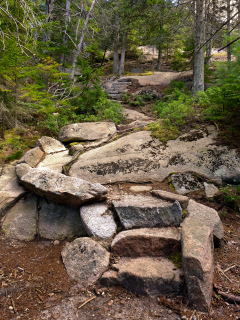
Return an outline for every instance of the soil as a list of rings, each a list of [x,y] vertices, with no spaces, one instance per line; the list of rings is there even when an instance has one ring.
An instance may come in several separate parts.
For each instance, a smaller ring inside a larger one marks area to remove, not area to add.
[[[71,280],[68,276],[61,259],[61,252],[67,241],[51,241],[43,240],[27,242],[22,242],[10,239],[1,234],[0,239],[1,250],[0,255],[0,319],[27,319],[31,320],[36,319],[87,319],[130,319],[135,320],[160,319],[173,320],[182,319],[189,319],[194,311],[187,305],[187,295],[150,298],[134,294],[120,287],[105,288],[98,282],[87,288],[81,288],[77,282]],[[240,266],[239,262],[240,246],[240,215],[220,202],[208,201],[201,192],[189,195],[194,199],[218,210],[223,222],[225,235],[220,247],[215,249],[215,269],[214,290],[212,300],[211,314],[198,314],[199,319],[212,319],[216,320],[235,319],[240,319],[240,306],[224,300],[218,292],[220,291],[240,297]],[[130,193],[130,187],[135,183],[117,183],[109,186],[109,199],[116,196]],[[156,189],[172,191],[167,183],[149,181],[148,185]],[[80,305],[87,303],[79,309]]]

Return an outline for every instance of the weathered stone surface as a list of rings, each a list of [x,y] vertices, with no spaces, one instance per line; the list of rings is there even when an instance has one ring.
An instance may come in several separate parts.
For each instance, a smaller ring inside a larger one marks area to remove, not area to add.
[[[42,169],[32,168],[28,173],[21,177],[21,183],[27,188],[37,194],[48,199],[53,202],[59,204],[67,205],[73,207],[77,207],[91,201],[98,200],[102,200],[106,198],[107,188],[106,188],[99,184],[91,184],[90,182],[80,179],[63,175],[47,169]]]
[[[14,203],[22,196],[26,193],[26,189],[19,185],[17,179],[18,178],[14,178],[4,187],[1,189],[0,194],[0,218],[1,216],[1,212],[6,209],[7,209],[8,206]]]
[[[68,274],[73,280],[81,281],[84,286],[89,285],[95,282],[106,270],[108,266],[110,257],[110,253],[105,250],[101,245],[95,241],[89,238],[79,238],[70,243],[68,243],[61,253],[64,265],[65,265]]]
[[[113,266],[118,270],[118,280],[121,285],[127,289],[133,292],[140,294],[152,296],[161,295],[172,294],[181,292],[182,282],[181,275],[181,271],[174,266],[171,261],[162,257],[160,261],[158,258],[142,257],[133,259],[127,258],[121,259],[118,264]]]
[[[91,236],[95,236],[103,239],[107,239],[112,237],[116,232],[117,226],[114,220],[113,213],[109,210],[108,209],[107,205],[103,203],[99,203],[81,207],[80,210],[80,214],[85,228],[88,235]]]
[[[18,161],[16,161],[10,164],[6,164],[1,167],[0,180],[0,190],[6,186],[10,181],[16,177],[15,170],[16,162]]]
[[[102,139],[114,134],[116,131],[116,127],[114,123],[110,122],[95,122],[89,123],[91,122],[87,123],[77,123],[69,125],[62,127],[59,133],[58,140],[62,142],[92,141],[95,140]]]
[[[206,223],[202,223],[198,220],[191,217],[187,217],[182,224],[182,259],[185,278],[188,294],[188,298],[189,302],[194,309],[204,312],[209,312],[210,308],[213,286],[214,269],[213,256],[213,239],[212,228],[208,227]]]
[[[29,164],[25,163],[21,163],[21,164],[16,165],[15,170],[17,178],[20,180],[22,176],[26,174],[26,173],[32,169],[32,168]]]
[[[114,286],[118,286],[119,285],[118,276],[118,272],[113,270],[109,270],[105,272],[104,272],[101,278],[101,280],[100,280],[102,285],[108,287]]]
[[[179,173],[171,175],[171,181],[176,192],[183,195],[188,193],[200,190],[204,188],[203,184],[197,181],[191,173]]]
[[[131,109],[124,108],[124,115],[125,115],[127,119],[134,121],[138,120],[145,121],[151,120],[153,119],[148,116],[144,115],[144,114]]]
[[[75,152],[79,151],[83,151],[84,150],[84,146],[81,144],[77,144],[72,146],[71,146],[69,150],[69,155],[73,156]]]
[[[183,209],[186,209],[188,205],[189,199],[188,197],[181,195],[169,192],[162,190],[153,190],[151,193],[152,195],[160,198],[164,200],[173,202],[178,201]]]
[[[209,227],[213,230],[213,233],[215,240],[220,240],[223,238],[224,234],[222,223],[217,211],[209,207],[196,202],[194,200],[190,200],[187,209],[189,216],[197,222],[202,223]]]
[[[8,236],[15,239],[29,241],[34,239],[36,235],[37,231],[37,198],[38,197],[34,196],[26,200],[21,200],[9,211],[5,217],[2,227],[3,232]]]
[[[47,136],[43,136],[37,141],[36,146],[40,147],[44,152],[48,154],[51,153],[57,152],[64,151],[66,150],[65,146],[59,141],[53,138]]]
[[[129,124],[121,124],[117,126],[118,131],[123,132],[131,130],[138,128],[143,128],[149,124],[150,123],[155,122],[152,120],[138,120],[134,121]],[[132,109],[131,111],[133,111]]]
[[[111,245],[111,249],[115,256],[135,257],[152,256],[167,256],[174,252],[180,252],[180,233],[178,229],[172,228],[157,228],[153,229],[147,228],[143,228],[141,229],[136,229],[124,231],[119,233],[114,239]]]
[[[70,156],[67,150],[65,151],[64,151],[56,153],[46,155],[46,156],[42,162],[36,167],[39,168],[47,168],[53,171],[60,173],[62,173],[63,169],[63,165],[64,166],[72,160],[72,156]]]
[[[35,148],[28,150],[25,154],[18,162],[18,164],[23,163],[25,163],[31,166],[32,167],[34,167],[40,163],[44,156],[44,152],[38,147],[35,147]]]
[[[131,186],[129,190],[135,193],[142,192],[147,192],[152,190],[152,187],[151,186],[147,186],[141,185],[143,186]]]
[[[79,210],[71,207],[60,205],[55,204],[51,202],[48,202],[44,199],[42,197],[39,203],[40,208],[39,213],[39,234],[42,238],[62,240],[62,239],[69,238],[78,237],[87,235],[82,222],[81,218],[79,214]]]
[[[116,200],[112,201],[113,206],[117,213],[121,222],[125,229],[137,228],[140,227],[147,228],[158,227],[179,226],[182,219],[182,211],[179,203],[175,202],[174,204],[152,197],[147,197],[139,195],[127,195],[122,197],[122,199],[118,201]]]
[[[150,181],[148,180],[162,181],[168,177],[172,172],[178,172],[180,173],[192,171],[207,177],[208,180],[218,179],[222,178],[225,173],[218,168],[224,168],[228,170],[229,175],[238,172],[240,165],[240,159],[235,150],[229,150],[227,147],[214,145],[214,138],[218,135],[214,127],[209,126],[204,130],[195,130],[181,136],[177,139],[168,141],[166,147],[158,140],[151,137],[151,132],[147,131],[136,132],[121,138],[101,147],[84,153],[78,159],[72,166],[69,172],[71,176],[76,176],[94,182],[106,183],[120,181]]]
[[[219,189],[213,184],[211,184],[204,182],[205,193],[207,198],[211,198],[215,196],[219,191]]]

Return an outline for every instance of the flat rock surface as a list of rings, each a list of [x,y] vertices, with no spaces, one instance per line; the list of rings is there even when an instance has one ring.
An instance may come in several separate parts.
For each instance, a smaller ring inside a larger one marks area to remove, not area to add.
[[[197,191],[203,189],[204,187],[203,183],[198,182],[195,178],[191,173],[177,173],[171,175],[171,181],[174,188],[176,192],[182,195],[184,195],[188,193]]]
[[[88,235],[91,236],[95,236],[103,239],[107,239],[112,237],[116,232],[117,228],[117,226],[114,220],[113,213],[109,210],[108,209],[107,205],[103,203],[98,203],[100,204],[94,204],[80,207],[80,213],[83,223]]]
[[[141,186],[131,186],[129,190],[132,192],[136,193],[141,192],[148,192],[152,190],[152,187],[151,186],[147,186],[143,185]]]
[[[208,227],[212,228],[214,237],[216,240],[220,240],[223,238],[224,234],[222,223],[217,211],[207,206],[201,204],[191,199],[189,202],[187,209],[188,212],[190,217],[200,223],[205,223]]]
[[[130,109],[124,108],[124,115],[125,115],[127,119],[135,121],[138,120],[145,121],[150,120],[150,121],[153,119],[145,115],[144,114],[134,110]],[[147,124],[148,123],[144,124],[147,125]]]
[[[70,243],[68,243],[61,253],[64,265],[65,265],[68,275],[73,279],[81,282],[83,286],[89,285],[95,282],[106,270],[108,266],[110,257],[110,253],[105,250],[101,245],[95,241],[89,238],[79,238]]]
[[[203,130],[193,130],[187,134],[182,135],[178,139],[169,141],[165,147],[159,140],[151,138],[151,132],[147,131],[136,132],[128,135],[99,148],[83,153],[72,166],[69,172],[70,175],[78,177],[95,182],[106,183],[119,181],[147,181],[149,180],[162,181],[172,172],[180,172],[192,171],[210,178],[222,178],[233,173],[240,172],[240,160],[235,150],[229,150],[227,147],[214,145],[214,139],[218,133],[212,125]]]
[[[21,177],[21,182],[26,188],[39,195],[46,198],[55,203],[60,204],[67,205],[73,207],[77,207],[91,201],[98,200],[102,200],[106,198],[107,189],[101,185],[97,183],[93,184],[85,180],[80,179],[71,177],[46,169],[42,168],[43,169],[32,168],[28,173]]]
[[[46,155],[43,161],[38,164],[37,168],[47,168],[53,171],[60,173],[62,173],[63,169],[63,166],[70,162],[72,160],[72,156],[70,155],[69,154],[68,150],[66,150],[64,151]]]
[[[53,138],[47,136],[43,136],[37,141],[36,146],[40,147],[43,151],[44,152],[48,154],[51,153],[58,152],[66,150],[65,146],[59,141]]]
[[[183,75],[183,74],[187,75],[188,74],[192,74],[192,72],[187,71],[189,72],[154,72],[154,74],[153,75],[137,76],[131,76],[121,77],[122,82],[125,79],[137,79],[140,85],[140,86],[159,85],[157,86],[164,85],[169,85],[171,81],[176,80],[178,77]]]
[[[174,228],[157,228],[153,229],[149,228],[143,228],[139,229],[128,230],[121,232],[116,236],[112,242],[111,247],[114,256],[136,257],[149,256],[168,256],[174,252],[180,252],[180,233],[178,229]]]
[[[81,218],[79,214],[79,210],[74,208],[62,205],[55,204],[51,202],[44,200],[46,199],[41,198],[39,202],[39,208],[40,206],[39,215],[39,225],[38,227],[40,236],[45,239],[62,240],[66,238],[71,238],[83,236],[87,235],[82,222]]]
[[[172,262],[165,258],[161,258],[161,261],[157,258],[145,257],[142,257],[133,259],[127,258],[122,258],[117,265],[114,265],[114,267],[118,272],[118,280],[121,285],[127,289],[131,291],[136,293],[150,296],[172,294],[180,293],[182,284],[181,275],[181,271],[174,266]]]
[[[9,211],[5,217],[2,227],[3,232],[8,236],[14,239],[21,240],[29,241],[34,239],[37,233],[37,197],[33,196],[25,200],[21,200],[11,209]]]
[[[77,123],[68,125],[61,128],[58,136],[58,140],[62,142],[68,142],[87,141],[91,141],[105,138],[112,135],[116,132],[116,127],[114,123],[110,122],[94,122],[90,123]]]
[[[137,228],[141,227],[143,228],[162,227],[175,226],[179,226],[182,219],[182,213],[180,205],[176,202],[173,204],[153,197],[137,195],[125,195],[127,196],[122,196],[121,200],[113,200],[112,203],[114,208],[118,215],[121,222],[125,229]]]
[[[182,225],[182,259],[184,272],[187,288],[189,303],[196,310],[204,312],[209,312],[211,304],[213,285],[214,270],[213,251],[213,232],[211,227],[208,227],[206,223],[202,223],[198,220],[188,216],[184,221]]]
[[[6,186],[10,181],[16,177],[15,170],[16,162],[18,161],[16,161],[10,164],[5,164],[2,168],[1,166],[0,181],[0,190]]]

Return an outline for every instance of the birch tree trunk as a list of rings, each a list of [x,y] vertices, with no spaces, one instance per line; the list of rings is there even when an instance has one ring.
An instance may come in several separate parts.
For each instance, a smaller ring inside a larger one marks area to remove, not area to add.
[[[66,4],[65,21],[65,31],[63,37],[63,44],[65,48],[66,46],[68,41],[67,34],[66,34],[70,18],[70,12],[71,0],[66,0]],[[65,70],[65,65],[64,67],[65,61],[65,53],[62,53],[61,58],[61,64],[62,64],[61,68],[60,68],[63,73]]]
[[[119,69],[119,74],[124,74],[124,70],[125,58],[126,49],[127,37],[127,32],[126,30],[123,34],[122,46],[121,53],[121,57]]]
[[[87,14],[86,21],[85,19],[84,25],[79,42],[77,46],[77,49],[74,55],[72,64],[72,68],[71,77],[69,78],[73,79],[75,74],[75,71],[77,60],[80,54],[82,45],[83,43],[84,38],[87,28],[89,19],[92,11],[95,4],[96,0],[93,0],[90,8]]]
[[[205,34],[204,11],[204,1],[202,0],[195,0],[195,6],[194,29],[194,54],[193,79],[193,92],[191,93],[195,94],[199,91],[204,91],[204,44]]]
[[[117,74],[119,71],[119,30],[120,32],[119,19],[117,15],[116,14],[115,21],[115,29],[116,27],[115,33],[114,44],[113,61],[113,74]]]

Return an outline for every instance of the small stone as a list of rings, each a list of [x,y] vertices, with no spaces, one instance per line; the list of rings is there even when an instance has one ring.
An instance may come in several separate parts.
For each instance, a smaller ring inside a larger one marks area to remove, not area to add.
[[[140,192],[144,192],[151,191],[152,189],[152,187],[150,186],[131,186],[130,189],[130,191],[137,193]]]
[[[178,173],[176,174],[172,174],[171,177],[171,181],[176,192],[182,195],[184,195],[191,192],[197,191],[203,189],[203,184],[197,181],[191,173]]]
[[[53,245],[56,246],[60,244],[60,241],[58,240],[54,240]]]
[[[215,196],[219,191],[219,189],[213,184],[209,184],[205,182],[204,181],[205,193],[207,198],[211,198]]]
[[[84,150],[84,146],[81,144],[77,144],[72,146],[71,146],[69,150],[69,155],[73,156],[75,152],[79,151],[83,151]]]

